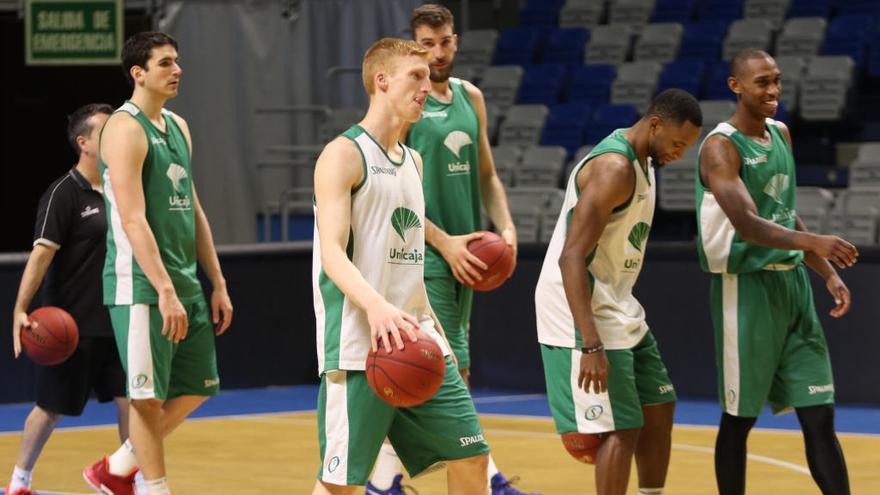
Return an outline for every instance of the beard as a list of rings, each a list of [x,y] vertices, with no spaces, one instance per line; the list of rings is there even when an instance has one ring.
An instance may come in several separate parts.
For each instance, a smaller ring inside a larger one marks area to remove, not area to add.
[[[658,157],[656,151],[653,146],[649,146],[648,155],[651,161],[653,167],[658,169],[666,165],[666,163],[661,161]]]
[[[437,70],[433,68],[430,69],[430,80],[435,83],[441,83],[447,81],[451,75],[454,66],[454,62],[449,62],[445,68],[441,70]]]

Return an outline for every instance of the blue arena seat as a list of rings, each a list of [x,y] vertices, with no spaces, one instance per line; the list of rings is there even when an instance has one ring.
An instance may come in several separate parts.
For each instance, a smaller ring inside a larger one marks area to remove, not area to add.
[[[679,50],[678,60],[696,59],[708,62],[714,62],[720,59],[721,49],[723,41],[728,29],[729,22],[714,20],[698,21],[686,25]]]
[[[559,24],[559,18],[560,12],[565,0],[529,0],[524,7],[519,13],[519,27],[556,28]]]
[[[565,64],[578,65],[583,64],[585,46],[590,37],[590,31],[585,28],[562,28],[550,32],[541,57],[543,63]]]
[[[541,30],[533,28],[523,27],[519,27],[506,30],[501,33],[498,40],[493,61],[493,65],[530,65],[536,62],[537,54],[542,45],[543,37]]]
[[[788,17],[792,18],[797,17],[829,17],[831,9],[831,0],[792,0],[788,12]]]
[[[705,99],[712,100],[736,100],[735,96],[726,83],[729,76],[729,62],[723,61],[718,61],[714,66],[710,66],[705,89],[704,94]]]
[[[873,16],[880,15],[880,3],[876,0],[838,0],[838,13],[841,15],[868,15]]]
[[[592,106],[584,103],[567,103],[552,107],[544,128],[541,144],[545,146],[561,146],[566,149],[568,158],[571,159],[580,146],[584,144],[585,133],[592,117]]]
[[[577,67],[572,70],[566,101],[595,104],[607,103],[610,99],[611,86],[617,74],[616,66],[608,64],[589,64]]]
[[[565,66],[559,64],[524,66],[525,72],[520,84],[517,100],[517,104],[541,104],[549,106],[555,105],[559,100],[563,86],[566,81],[566,73]]]
[[[877,18],[858,14],[852,14],[838,16],[832,20],[827,30],[824,43],[821,51],[822,55],[844,55],[849,56],[854,60],[857,71],[861,68],[864,61],[869,42],[877,31]]]
[[[705,0],[702,7],[699,17],[700,20],[718,20],[730,22],[739,19],[743,18],[744,4],[744,0]]]
[[[588,128],[586,134],[586,144],[596,144],[617,128],[629,127],[636,122],[639,118],[638,112],[634,106],[625,104],[603,104],[598,107],[595,112],[593,117],[593,121]]]
[[[665,22],[676,22],[684,24],[688,23],[692,21],[698,4],[698,0],[657,0],[651,21],[652,23]]]
[[[706,72],[706,65],[703,61],[697,60],[682,60],[668,63],[664,67],[659,77],[656,91],[659,92],[669,88],[678,88],[687,91],[696,98],[699,98],[701,94]]]

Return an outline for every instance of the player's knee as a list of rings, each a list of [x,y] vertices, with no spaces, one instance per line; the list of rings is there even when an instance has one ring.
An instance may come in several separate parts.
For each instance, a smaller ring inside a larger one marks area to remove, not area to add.
[[[641,428],[633,428],[631,429],[626,429],[609,432],[603,441],[603,449],[607,443],[609,448],[621,448],[635,451],[634,450],[641,432]]]
[[[671,402],[661,404],[646,406],[643,407],[643,414],[644,420],[643,431],[660,432],[666,432],[671,433],[673,426],[673,422],[675,402]]]
[[[448,462],[448,469],[459,470],[464,469],[475,472],[485,472],[488,468],[488,454],[483,454],[474,456],[467,458]]]
[[[754,425],[757,418],[751,417],[740,417],[731,415],[727,413],[723,413],[719,428],[723,432],[728,432],[728,433],[743,437],[747,436]]]
[[[141,414],[157,414],[161,411],[164,401],[156,399],[131,399],[130,404],[131,408]]]
[[[829,404],[806,407],[796,409],[798,419],[805,434],[834,432],[834,410],[833,406]]]

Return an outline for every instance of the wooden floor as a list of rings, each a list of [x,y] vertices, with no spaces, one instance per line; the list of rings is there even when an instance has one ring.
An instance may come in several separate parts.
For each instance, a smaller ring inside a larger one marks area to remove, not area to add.
[[[175,493],[181,495],[221,494],[309,494],[318,468],[317,432],[314,412],[197,420],[188,422],[172,435],[166,445],[169,480]],[[549,419],[484,416],[482,422],[496,461],[506,474],[522,478],[517,486],[524,490],[539,490],[545,495],[593,494],[593,468],[572,460],[562,447]],[[747,493],[755,495],[795,495],[819,493],[807,471],[799,432],[757,430],[751,435]],[[34,473],[34,485],[38,490],[77,493],[89,492],[81,479],[81,469],[118,443],[115,429],[102,427],[58,431],[53,435]],[[676,426],[667,495],[703,495],[715,493],[712,462],[715,428]],[[847,459],[854,494],[880,494],[880,436],[841,434],[841,440]],[[420,495],[445,495],[445,472],[439,471],[406,483],[417,488]],[[11,472],[19,442],[19,434],[0,435],[0,458],[7,472]],[[633,479],[628,493],[636,494],[637,490]]]

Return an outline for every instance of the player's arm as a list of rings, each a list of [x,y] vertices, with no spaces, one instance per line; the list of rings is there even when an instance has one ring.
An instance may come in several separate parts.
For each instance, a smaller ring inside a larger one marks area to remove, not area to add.
[[[790,229],[763,218],[757,213],[757,208],[740,176],[740,156],[731,141],[722,136],[712,136],[705,141],[700,153],[700,176],[702,181],[712,192],[715,198],[739,235],[747,242],[770,248],[808,251],[833,262],[841,268],[853,265],[859,253],[853,245],[837,236],[821,235]]]
[[[576,326],[579,330],[585,349],[600,349],[595,352],[582,354],[578,382],[579,387],[599,393],[607,390],[608,363],[592,312],[592,294],[585,260],[594,251],[614,209],[628,201],[634,192],[636,176],[631,163],[623,156],[612,153],[606,153],[595,158],[579,172],[577,179],[581,193],[572,214],[565,242],[558,262],[560,267],[566,298]]]
[[[192,185],[196,236],[197,259],[199,263],[212,285],[211,307],[212,317],[216,335],[221,335],[228,329],[231,324],[233,313],[233,307],[227,289],[226,281],[223,275],[217,254],[210,226],[207,217],[201,204],[193,181]],[[193,154],[191,134],[186,121],[176,114],[169,112],[181,129],[188,144],[190,160]]]
[[[483,204],[486,209],[493,224],[500,229],[501,235],[513,250],[515,264],[517,251],[517,239],[516,230],[510,212],[504,187],[498,175],[497,175],[488,135],[486,102],[483,93],[474,85],[467,81],[463,81],[464,87],[470,97],[478,118],[479,135],[478,142],[478,154],[481,195]]]
[[[146,207],[142,181],[143,163],[148,151],[146,135],[139,123],[131,116],[121,112],[111,116],[104,128],[101,143],[101,157],[109,170],[112,192],[116,202],[122,226],[131,245],[136,261],[159,295],[159,311],[163,318],[162,334],[175,343],[186,337],[188,326],[187,314],[177,296],[171,280],[162,262],[157,243],[146,218]]]
[[[372,348],[376,350],[380,339],[387,351],[391,350],[392,337],[398,349],[404,348],[399,331],[406,331],[411,340],[415,341],[419,325],[416,318],[393,306],[366,281],[346,253],[351,225],[351,200],[353,188],[363,180],[363,161],[355,143],[344,137],[338,137],[325,147],[317,161],[314,175],[317,231],[319,236],[321,261],[324,272],[353,303],[367,313],[370,329]]]
[[[14,307],[13,338],[15,358],[18,358],[21,352],[21,343],[20,336],[23,329],[34,324],[28,320],[27,311],[53,259],[57,249],[37,242],[28,258],[20,283]]]
[[[805,251],[804,256],[804,263],[822,277],[826,284],[827,289],[834,299],[835,303],[835,307],[831,309],[830,315],[836,318],[844,315],[849,311],[851,303],[851,295],[849,289],[842,280],[832,264],[826,259],[811,251]],[[776,124],[784,136],[790,147],[793,147],[791,134],[786,124],[778,121]],[[796,217],[796,230],[803,232],[809,232],[800,217]]]

